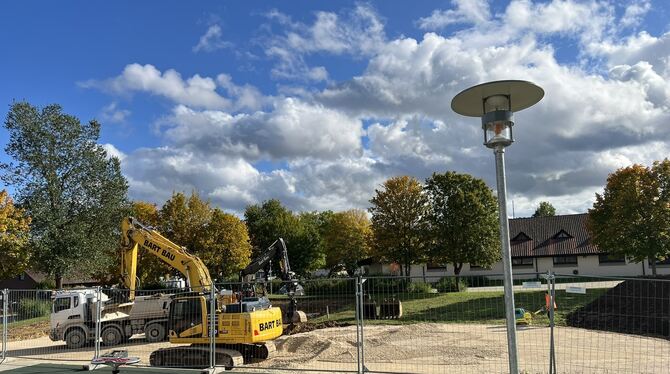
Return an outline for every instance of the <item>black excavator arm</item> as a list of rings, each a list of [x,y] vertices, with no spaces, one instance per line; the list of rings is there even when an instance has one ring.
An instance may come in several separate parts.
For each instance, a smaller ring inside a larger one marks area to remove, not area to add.
[[[294,297],[298,286],[298,282],[296,278],[295,273],[291,271],[286,245],[283,239],[279,238],[274,242],[245,268],[239,272],[240,282],[244,282],[245,277],[249,275],[256,274],[259,270],[264,270],[265,277],[265,281],[269,281],[272,273],[272,261],[278,261],[281,271],[280,277],[285,285],[290,301],[287,313],[287,318],[291,323],[295,320],[293,316],[297,313],[297,302]]]

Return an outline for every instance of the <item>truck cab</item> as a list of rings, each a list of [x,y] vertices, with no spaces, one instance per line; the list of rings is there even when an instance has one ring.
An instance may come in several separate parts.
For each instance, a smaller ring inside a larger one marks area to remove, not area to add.
[[[89,338],[89,326],[93,323],[95,310],[92,307],[97,300],[96,290],[90,289],[74,289],[76,290],[58,291],[53,295],[52,311],[50,318],[50,332],[49,336],[52,341],[60,341],[65,340],[69,346],[78,347],[83,346]],[[102,293],[101,300],[103,302],[107,301],[107,296]],[[72,334],[74,330],[79,330],[80,332]],[[67,339],[69,334],[71,339]]]

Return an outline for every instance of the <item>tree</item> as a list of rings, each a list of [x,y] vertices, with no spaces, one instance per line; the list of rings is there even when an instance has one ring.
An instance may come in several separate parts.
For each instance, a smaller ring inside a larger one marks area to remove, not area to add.
[[[372,234],[371,224],[366,212],[358,209],[352,209],[347,211],[334,213],[327,224],[322,238],[326,257],[326,265],[332,271],[343,265],[349,275],[353,276],[356,269],[358,261],[367,257],[370,253],[370,245]]]
[[[13,159],[12,163],[2,165],[4,180],[17,189],[17,201],[26,211],[32,220],[31,228],[32,246],[34,250],[33,262],[38,270],[54,276],[56,287],[61,288],[63,276],[91,276],[108,268],[116,257],[117,244],[119,240],[119,222],[128,212],[127,183],[120,171],[120,164],[117,158],[108,156],[103,147],[99,144],[100,124],[95,121],[82,124],[76,117],[63,113],[61,107],[55,104],[39,109],[26,102],[19,102],[11,105],[5,124],[10,136],[5,151]]]
[[[303,212],[296,217],[297,221],[296,229],[292,233],[287,236],[287,249],[292,271],[306,276],[313,271],[325,267],[325,253],[323,248],[322,233],[330,212]]]
[[[483,180],[475,178],[469,175],[452,172],[447,172],[443,174],[433,174],[426,182],[425,188],[430,204],[429,212],[426,217],[428,224],[431,246],[429,252],[432,261],[440,263],[452,263],[454,267],[454,273],[458,277],[464,263],[476,264],[485,267],[491,266],[501,258],[497,209],[497,200]]]
[[[372,215],[372,228],[377,254],[387,260],[397,262],[404,266],[404,274],[410,276],[410,265],[422,260],[425,256],[425,217],[428,208],[426,197],[423,192],[421,184],[414,178],[406,176],[392,178],[383,183],[381,190],[375,190],[375,196],[370,200],[372,207],[368,209]]]
[[[238,218],[230,214],[224,212],[217,208],[212,211],[211,220],[206,229],[206,235],[202,238],[206,241],[203,244],[206,250],[201,251],[201,258],[215,278],[220,279],[228,278],[238,274],[238,272],[249,264],[251,256],[252,248],[249,242],[249,236],[245,224]]]
[[[539,205],[532,217],[540,217],[555,216],[556,211],[552,204],[548,202],[544,201],[542,201]]]
[[[589,212],[587,223],[593,242],[602,250],[611,254],[625,256],[637,262],[648,259],[651,265],[653,275],[656,276],[656,260],[664,259],[670,255],[670,188],[670,161],[666,159],[661,162],[657,162],[650,168],[638,164],[620,169],[609,175],[603,194],[596,194],[596,200]]]
[[[206,229],[211,220],[212,214],[212,209],[208,201],[202,200],[196,192],[192,192],[188,199],[183,192],[173,193],[171,198],[162,206],[159,212],[160,232],[169,239],[175,243],[188,249],[188,251],[197,255],[205,250],[205,241]]]
[[[302,275],[307,275],[311,271],[324,265],[324,256],[321,243],[321,233],[323,225],[329,212],[319,213],[306,213],[296,216],[276,199],[264,201],[261,205],[249,205],[245,210],[245,220],[249,233],[255,257],[270,246],[274,241],[281,237],[285,240],[292,271]],[[278,265],[274,264],[274,271],[278,270]]]
[[[2,190],[0,193],[0,279],[6,279],[15,277],[22,273],[28,265],[31,256],[30,247],[27,245],[29,241],[30,218],[26,216],[25,211],[14,206],[13,201],[6,191]]]

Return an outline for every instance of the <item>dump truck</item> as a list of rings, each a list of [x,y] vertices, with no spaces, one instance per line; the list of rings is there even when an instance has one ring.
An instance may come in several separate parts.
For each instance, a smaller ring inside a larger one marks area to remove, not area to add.
[[[167,325],[169,314],[169,308],[172,294],[157,294],[149,296],[137,296],[133,301],[120,303],[112,301],[107,294],[91,288],[57,291],[53,296],[52,311],[50,321],[50,332],[49,336],[52,341],[65,341],[67,347],[73,349],[80,348],[93,341],[96,335],[96,326],[99,319],[101,331],[101,344],[108,346],[118,345],[128,340],[132,335],[144,333],[147,342],[156,342],[165,340],[167,336]],[[98,317],[98,303],[100,308]]]

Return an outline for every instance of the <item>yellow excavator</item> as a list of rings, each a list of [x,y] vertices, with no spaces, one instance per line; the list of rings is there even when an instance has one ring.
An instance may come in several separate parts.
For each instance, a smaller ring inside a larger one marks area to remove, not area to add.
[[[138,248],[154,255],[186,277],[188,291],[174,295],[170,300],[168,327],[170,343],[183,345],[160,349],[151,353],[150,362],[151,366],[190,368],[201,368],[209,366],[210,354],[210,323],[214,317],[215,359],[218,366],[233,367],[238,366],[252,359],[266,359],[275,349],[273,341],[283,333],[281,309],[265,303],[238,301],[229,304],[219,303],[216,296],[212,302],[211,296],[213,284],[208,270],[200,259],[182,247],[172,242],[153,229],[144,225],[132,217],[122,220],[122,281],[129,290],[131,301],[135,295]],[[215,310],[210,310],[213,303]]]

